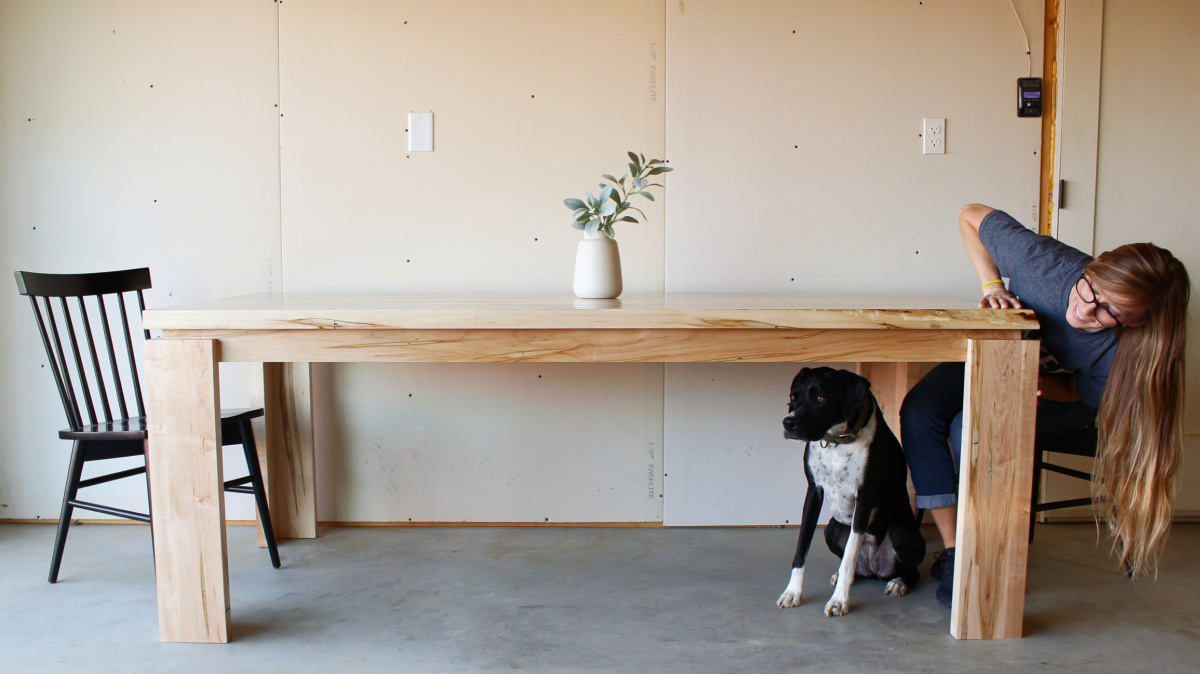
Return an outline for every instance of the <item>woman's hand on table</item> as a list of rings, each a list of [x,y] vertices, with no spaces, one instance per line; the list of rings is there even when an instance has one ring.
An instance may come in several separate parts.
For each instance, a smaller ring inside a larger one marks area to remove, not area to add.
[[[1022,308],[1022,304],[1018,298],[1001,285],[997,285],[986,288],[984,294],[979,303],[980,308],[994,308],[998,309],[1013,308]]]

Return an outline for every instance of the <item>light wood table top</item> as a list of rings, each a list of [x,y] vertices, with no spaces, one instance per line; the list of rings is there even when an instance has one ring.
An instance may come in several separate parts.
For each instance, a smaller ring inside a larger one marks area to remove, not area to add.
[[[917,295],[752,293],[718,294],[670,293],[629,293],[616,300],[582,300],[566,294],[334,294],[263,293],[145,311],[145,328],[176,331],[193,330],[399,329],[403,330],[554,329],[759,329],[782,328],[819,329],[899,329],[1024,330],[1038,328],[1033,311],[981,309],[971,302]]]

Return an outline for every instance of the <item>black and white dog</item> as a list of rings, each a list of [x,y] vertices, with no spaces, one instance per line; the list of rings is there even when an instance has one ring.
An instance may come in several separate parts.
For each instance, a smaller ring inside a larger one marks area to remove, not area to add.
[[[835,590],[824,611],[827,616],[849,613],[849,590],[857,576],[887,580],[886,594],[897,597],[904,595],[919,577],[918,567],[925,555],[925,543],[911,508],[907,490],[907,465],[901,446],[886,423],[866,379],[849,371],[825,368],[803,368],[792,381],[789,414],[783,421],[785,438],[806,443],[804,461],[808,485],[798,543],[790,580],[777,602],[782,609],[801,604],[806,558],[824,500],[829,502],[832,517],[824,530],[829,549],[842,560],[832,580]]]

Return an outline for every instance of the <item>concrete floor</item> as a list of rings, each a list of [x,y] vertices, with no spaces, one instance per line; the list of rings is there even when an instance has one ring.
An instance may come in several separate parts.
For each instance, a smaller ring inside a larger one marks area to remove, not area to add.
[[[265,550],[255,549],[251,527],[228,528],[234,641],[225,646],[158,643],[150,534],[145,526],[83,525],[72,528],[59,584],[45,583],[54,530],[50,525],[0,525],[0,671],[237,672],[476,672],[480,671],[755,672],[1005,671],[1017,669],[1130,672],[1195,672],[1200,658],[1199,573],[1200,525],[1176,525],[1157,581],[1132,582],[1114,573],[1091,525],[1041,525],[1031,552],[1024,640],[958,643],[948,635],[948,612],[934,604],[932,582],[924,582],[905,598],[886,597],[880,582],[862,581],[853,588],[851,614],[827,619],[822,613],[836,559],[815,540],[803,607],[782,611],[773,604],[787,581],[797,531],[789,529],[323,528],[319,540],[282,543],[283,569],[271,569]]]

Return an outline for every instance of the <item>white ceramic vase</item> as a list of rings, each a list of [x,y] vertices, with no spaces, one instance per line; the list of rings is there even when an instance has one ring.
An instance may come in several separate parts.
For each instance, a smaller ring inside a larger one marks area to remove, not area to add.
[[[602,231],[598,231],[594,236],[587,236],[578,243],[573,288],[577,297],[587,299],[614,299],[622,293],[622,277],[617,242],[609,237]]]

